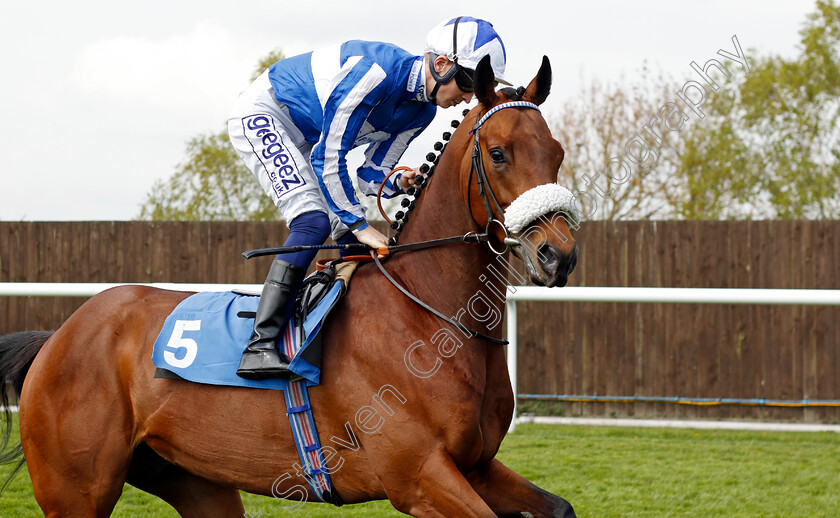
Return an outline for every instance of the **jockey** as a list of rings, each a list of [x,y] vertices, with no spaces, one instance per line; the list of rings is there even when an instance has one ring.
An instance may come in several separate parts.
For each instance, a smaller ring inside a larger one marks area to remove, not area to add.
[[[376,195],[379,186],[410,144],[433,120],[437,106],[447,108],[473,99],[473,73],[480,59],[489,54],[498,81],[504,82],[505,52],[502,41],[489,22],[467,16],[445,20],[428,34],[424,56],[415,56],[392,44],[355,40],[275,62],[240,95],[227,124],[232,145],[281,212],[291,231],[284,245],[321,245],[330,235],[339,244],[362,242],[374,248],[387,247],[388,239],[365,220],[365,207],[359,203],[347,168],[346,155],[354,147],[367,146],[364,162],[357,172],[357,185],[364,194]],[[290,359],[278,351],[276,342],[291,315],[298,288],[316,250],[276,256],[269,270],[256,313],[254,329],[236,374],[249,380],[289,376]],[[417,169],[399,174],[383,188],[383,195],[390,198],[407,190],[419,173]]]

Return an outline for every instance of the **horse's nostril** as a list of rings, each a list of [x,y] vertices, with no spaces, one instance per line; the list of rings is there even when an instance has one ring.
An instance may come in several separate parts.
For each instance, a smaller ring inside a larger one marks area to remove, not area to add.
[[[538,249],[538,256],[540,264],[546,272],[554,272],[558,267],[560,260],[560,256],[556,248],[548,244],[545,244]]]
[[[538,250],[538,256],[539,264],[545,272],[551,275],[562,272],[567,275],[573,271],[577,263],[578,255],[578,249],[576,245],[573,248],[567,255],[557,248],[549,244],[544,244]]]

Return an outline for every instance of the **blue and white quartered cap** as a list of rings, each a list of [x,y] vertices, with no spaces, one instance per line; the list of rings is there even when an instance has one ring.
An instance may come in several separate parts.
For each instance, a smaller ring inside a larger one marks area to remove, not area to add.
[[[446,56],[449,60],[456,61],[462,67],[475,70],[480,60],[486,55],[490,55],[491,63],[496,79],[500,84],[511,85],[504,77],[506,61],[506,54],[503,42],[491,23],[480,19],[465,16],[459,18],[449,18],[433,28],[427,35],[425,52]],[[458,19],[456,36],[457,48],[453,48],[453,32],[457,21]]]

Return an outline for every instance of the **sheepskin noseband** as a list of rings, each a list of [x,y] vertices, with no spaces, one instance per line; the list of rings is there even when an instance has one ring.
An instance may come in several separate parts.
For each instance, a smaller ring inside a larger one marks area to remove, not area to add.
[[[563,212],[567,217],[569,225],[576,226],[580,225],[581,215],[573,195],[569,190],[557,184],[552,183],[538,186],[523,193],[513,201],[504,213],[505,225],[513,234],[521,233],[530,224],[541,216],[554,212]]]

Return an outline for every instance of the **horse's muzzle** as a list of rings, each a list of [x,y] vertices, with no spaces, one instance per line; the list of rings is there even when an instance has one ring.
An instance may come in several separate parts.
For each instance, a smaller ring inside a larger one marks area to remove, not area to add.
[[[543,274],[540,279],[531,279],[548,287],[561,287],[567,285],[568,277],[574,269],[577,263],[578,249],[577,245],[574,246],[570,253],[566,254],[551,244],[543,244],[538,251],[538,262]]]

